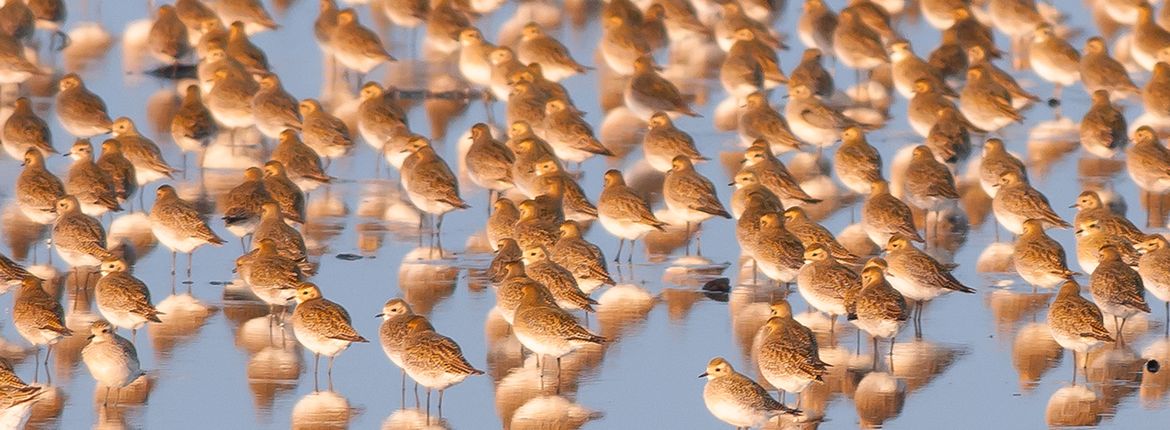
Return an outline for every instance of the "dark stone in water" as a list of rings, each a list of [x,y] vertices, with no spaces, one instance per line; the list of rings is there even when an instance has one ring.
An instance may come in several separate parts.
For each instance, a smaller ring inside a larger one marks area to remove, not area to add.
[[[718,278],[710,281],[703,285],[702,290],[709,292],[719,292],[726,293],[731,291],[730,281],[729,278]]]
[[[1052,98],[1047,101],[1048,106],[1052,108],[1055,108],[1061,105],[1061,101],[1060,100],[1055,98]]]
[[[1160,363],[1156,360],[1152,359],[1146,362],[1146,370],[1151,373],[1157,373],[1160,369]]]
[[[364,257],[354,254],[347,253],[337,254],[336,258],[342,260],[349,261],[353,261],[363,259]]]

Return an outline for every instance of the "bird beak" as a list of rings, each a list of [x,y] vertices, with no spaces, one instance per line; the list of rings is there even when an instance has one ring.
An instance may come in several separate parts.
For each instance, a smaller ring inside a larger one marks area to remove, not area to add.
[[[384,315],[384,313],[380,313],[375,315],[375,318],[382,318]]]
[[[729,183],[728,182],[728,186],[734,186],[735,184],[735,182],[733,181]]]
[[[1077,229],[1074,234],[1078,236],[1082,234],[1083,233],[1083,229]]]
[[[87,337],[87,340],[92,340],[95,336],[96,335],[91,335]]]
[[[1076,208],[1077,206],[1077,204],[1073,203],[1075,204],[1073,204],[1067,207],[1072,208]]]
[[[739,161],[740,164],[742,164],[746,163],[747,159],[745,158]]]
[[[698,378],[703,378],[708,376],[708,374],[706,371],[698,376]]]
[[[66,153],[61,153],[61,156],[65,157],[69,157],[71,154],[71,152],[64,152]]]

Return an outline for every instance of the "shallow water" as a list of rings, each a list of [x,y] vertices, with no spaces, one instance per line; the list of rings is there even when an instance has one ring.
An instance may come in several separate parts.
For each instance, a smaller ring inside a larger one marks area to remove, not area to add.
[[[442,333],[458,341],[472,364],[488,372],[446,392],[442,418],[430,424],[462,428],[533,427],[549,422],[605,428],[724,428],[702,405],[700,374],[709,358],[723,356],[750,375],[747,350],[756,329],[766,318],[768,300],[784,293],[775,286],[752,285],[750,268],[741,272],[732,221],[712,220],[704,226],[703,258],[682,257],[682,232],[652,236],[638,246],[634,265],[610,265],[621,284],[593,295],[602,303],[590,326],[615,342],[567,356],[562,363],[559,396],[552,373],[542,379],[501,320],[491,314],[495,294],[476,274],[490,259],[482,239],[486,194],[464,181],[463,194],[474,208],[447,216],[442,237],[449,259],[435,260],[417,243],[414,212],[397,193],[396,174],[390,171],[364,143],[355,154],[330,166],[340,183],[311,192],[307,237],[321,267],[314,279],[328,298],[347,307],[360,334],[376,340],[380,320],[373,317],[386,299],[402,295]],[[1153,429],[1170,420],[1167,373],[1142,371],[1146,359],[1170,360],[1161,304],[1150,298],[1154,313],[1127,325],[1128,349],[1103,348],[1091,356],[1088,384],[1071,385],[1072,359],[1048,337],[1044,319],[1051,292],[1034,292],[1002,267],[1011,245],[998,242],[987,198],[973,185],[960,205],[972,225],[932,246],[931,253],[961,265],[954,274],[978,294],[945,296],[927,306],[921,341],[907,327],[888,357],[872,366],[869,340],[856,347],[853,327],[839,320],[831,340],[826,317],[807,313],[799,295],[790,296],[800,319],[821,333],[822,357],[835,365],[825,383],[804,392],[801,406],[826,429],[883,425],[898,428],[1030,428],[1058,424]],[[399,374],[376,343],[355,345],[337,359],[332,391],[315,391],[312,358],[290,335],[270,331],[265,308],[229,285],[239,243],[197,251],[192,285],[173,284],[166,249],[152,248],[142,233],[142,214],[122,213],[113,218],[113,232],[137,244],[135,274],[150,285],[156,303],[167,315],[165,324],[149,326],[136,340],[148,383],[123,390],[119,407],[101,408],[102,394],[79,361],[84,335],[60,343],[51,362],[56,401],[43,401],[33,412],[35,427],[256,428],[317,427],[412,428],[426,421],[409,393],[401,394]],[[1142,226],[1148,207],[1120,164],[1093,159],[1067,141],[1028,138],[1053,126],[1051,109],[1037,105],[1027,112],[1028,122],[1002,131],[1010,150],[1026,155],[1030,176],[1066,220],[1075,210],[1065,208],[1084,187],[1108,182],[1128,204],[1128,215]],[[87,86],[105,98],[112,114],[129,116],[158,141],[172,165],[183,160],[177,148],[153,124],[164,124],[176,84],[133,73],[133,22],[147,15],[138,3],[119,8],[105,4],[100,26],[116,36],[109,51],[83,69]],[[632,184],[652,190],[661,178],[640,160],[635,126],[618,114],[605,115],[619,84],[592,74],[563,82],[606,144],[628,157],[586,162],[581,183],[595,199],[605,167],[621,167]],[[302,0],[280,15],[281,30],[255,36],[292,95],[318,97],[335,106],[354,97],[335,91],[308,30],[316,14],[316,3]],[[701,118],[677,121],[715,161],[698,167],[717,184],[726,183],[739,150],[736,136],[713,126],[723,91],[715,78],[680,81],[690,91],[699,93]],[[455,166],[462,133],[487,117],[482,104],[430,100],[409,110],[413,130],[433,137],[443,156]],[[404,60],[421,57],[407,30],[387,30],[392,53],[404,61],[374,73],[383,81],[407,89],[452,89],[454,68]],[[0,220],[7,253],[31,265],[47,265],[43,232],[17,220],[9,197]],[[241,175],[238,169],[189,169],[175,181],[183,197],[202,200],[208,208]],[[558,35],[584,64],[597,64],[588,56],[600,33],[594,8],[579,14],[567,9]],[[896,152],[920,141],[905,122],[905,100],[896,97],[890,123],[868,137],[883,153],[888,175]],[[78,281],[61,277],[55,283],[64,297],[69,326],[79,331],[98,315],[86,299],[73,293]],[[0,354],[18,361],[17,373],[32,380],[33,352],[7,323],[2,326]],[[810,209],[833,232],[845,231],[856,211],[856,198],[841,198]],[[669,77],[700,77],[701,54],[670,62],[664,52],[658,58]],[[938,36],[922,22],[901,22],[900,28],[923,56]],[[491,41],[509,27],[515,5],[509,5],[477,23]],[[1088,98],[1079,87],[1066,90],[1063,112],[1075,122],[1087,107]],[[249,166],[248,150],[214,152],[208,159],[220,166]],[[54,130],[58,150],[71,143],[52,116],[51,97],[36,100]],[[1064,6],[1073,26],[1085,30],[1074,46],[1094,31],[1076,3]],[[730,277],[735,289],[723,296],[699,291],[706,280]],[[586,235],[612,256],[618,241],[598,226]],[[0,159],[0,183],[11,184],[20,168],[14,159]],[[1051,92],[1029,71],[1019,76],[1037,95]],[[782,53],[781,65],[788,71],[797,63],[799,48]],[[1072,231],[1055,230],[1052,234],[1073,253]],[[797,6],[792,3],[779,28],[793,28]],[[78,9],[67,30],[95,16]],[[57,157],[49,167],[63,176],[69,161]],[[1142,107],[1131,99],[1126,116],[1136,118]],[[12,296],[0,296],[0,309],[10,314]],[[837,85],[852,83],[852,72],[840,72]],[[74,68],[83,62],[73,55],[59,62]],[[823,178],[812,178],[826,193],[834,186]],[[212,228],[229,238],[217,216]],[[94,40],[75,36],[76,48]],[[494,118],[503,119],[503,106],[495,105]],[[58,274],[68,270],[53,256]],[[732,190],[719,187],[724,202]]]

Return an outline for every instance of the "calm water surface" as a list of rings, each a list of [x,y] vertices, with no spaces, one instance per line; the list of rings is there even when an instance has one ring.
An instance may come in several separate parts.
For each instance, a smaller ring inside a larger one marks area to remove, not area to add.
[[[602,428],[724,428],[703,406],[701,373],[710,357],[723,356],[750,374],[747,353],[752,334],[766,318],[768,299],[783,294],[777,286],[751,285],[750,269],[741,273],[733,223],[716,219],[704,226],[704,258],[683,257],[681,232],[650,236],[648,255],[640,242],[633,266],[610,267],[622,284],[594,295],[603,303],[589,324],[614,343],[565,357],[559,397],[551,373],[543,383],[502,321],[490,314],[495,294],[476,274],[492,258],[483,245],[486,194],[466,182],[463,193],[474,208],[447,216],[443,237],[450,259],[434,260],[416,242],[413,211],[397,193],[396,174],[383,166],[368,145],[360,144],[356,154],[331,166],[340,183],[311,192],[306,236],[321,265],[315,279],[328,298],[347,307],[360,334],[376,340],[382,302],[402,295],[443,333],[457,340],[472,363],[486,371],[447,392],[442,427],[488,428],[545,421]],[[803,393],[802,406],[824,429],[882,425],[897,428],[1037,428],[1051,423],[1119,428],[1163,428],[1170,419],[1168,374],[1142,371],[1146,359],[1170,360],[1161,303],[1153,302],[1154,314],[1130,322],[1129,347],[1092,354],[1087,384],[1071,385],[1072,361],[1049,337],[1044,320],[1051,292],[1034,293],[1006,270],[1011,238],[1003,231],[998,242],[989,200],[971,185],[960,205],[971,225],[958,221],[955,234],[931,246],[938,257],[961,264],[954,274],[979,293],[938,299],[926,309],[922,340],[904,330],[892,354],[872,366],[868,339],[857,348],[853,327],[840,322],[831,340],[826,318],[811,313],[797,316],[821,333],[822,357],[834,365],[830,377]],[[239,243],[198,251],[192,285],[172,285],[168,253],[151,245],[141,212],[113,216],[112,234],[136,244],[136,275],[148,283],[167,320],[138,334],[137,345],[150,382],[123,391],[121,407],[100,408],[100,393],[79,361],[84,335],[64,340],[51,361],[56,399],[39,404],[32,420],[34,427],[253,428],[315,427],[408,428],[421,424],[412,393],[402,397],[399,374],[376,343],[356,345],[338,358],[331,392],[314,390],[312,354],[301,349],[290,335],[268,330],[266,309],[229,284]],[[106,52],[89,62],[66,57],[65,67],[80,68],[89,87],[105,98],[113,115],[132,117],[143,131],[156,138],[172,165],[183,160],[164,128],[177,101],[175,83],[135,74],[133,29],[148,12],[141,2],[105,2],[99,26],[113,36]],[[1126,199],[1130,218],[1143,222],[1147,206],[1119,163],[1086,158],[1045,105],[1027,111],[1028,121],[1001,132],[1011,151],[1026,155],[1030,174],[1065,219],[1073,219],[1070,204],[1084,186],[1106,186]],[[280,13],[281,30],[255,36],[291,93],[341,107],[355,96],[329,79],[310,30],[317,4],[300,0]],[[623,159],[591,160],[583,165],[582,185],[596,197],[604,168],[621,166],[633,183],[653,190],[661,180],[641,160],[636,127],[619,114],[604,115],[621,83],[592,74],[563,82],[608,146],[630,154]],[[713,125],[727,117],[715,108],[725,96],[716,79],[701,80],[704,50],[691,48],[687,57],[659,55],[659,62],[690,92],[699,93],[701,118],[677,121],[715,161],[699,168],[716,183],[726,183],[739,151],[735,135]],[[481,103],[417,102],[409,112],[413,130],[431,136],[452,165],[467,143],[458,137],[488,116]],[[373,76],[404,89],[459,89],[454,67],[425,63],[406,29],[384,30],[400,62]],[[1,225],[7,253],[46,272],[45,231],[21,222],[7,195]],[[192,168],[174,181],[184,197],[205,202],[207,208],[240,177],[240,170],[213,168],[202,173]],[[554,32],[587,64],[600,33],[594,8],[562,15],[563,27]],[[869,137],[890,165],[898,150],[919,142],[905,121],[905,100],[896,99],[889,124]],[[70,327],[81,331],[98,315],[90,303],[72,293],[79,280],[62,276],[53,284],[63,292]],[[0,354],[18,361],[17,371],[28,380],[33,376],[32,351],[7,323],[2,325]],[[812,210],[834,233],[846,230],[857,211],[855,199],[835,199]],[[491,40],[519,28],[512,3],[476,23]],[[899,24],[922,56],[936,44],[937,32],[918,21]],[[243,149],[218,151],[208,158],[221,166],[243,167],[267,158]],[[1077,2],[1061,2],[1076,29],[1075,47],[1095,31]],[[1088,98],[1079,87],[1065,91],[1064,115],[1076,119],[1086,110]],[[717,277],[730,277],[735,288],[728,296],[704,295],[699,286]],[[612,255],[618,241],[596,225],[586,236]],[[69,15],[77,44],[95,43],[77,33],[80,23],[98,19],[78,8]],[[19,162],[6,157],[0,161],[0,183],[13,184]],[[1039,95],[1051,92],[1029,72],[1020,78]],[[52,119],[57,149],[69,148],[67,133]],[[832,181],[811,176],[806,184],[832,194]],[[797,64],[799,49],[781,53],[785,70]],[[791,3],[780,28],[794,27],[797,5]],[[1051,233],[1073,253],[1072,231]],[[50,96],[36,99],[44,118],[52,117]],[[64,176],[67,158],[50,159],[50,169]],[[0,309],[10,314],[12,294],[0,296]],[[841,71],[838,86],[852,83],[852,72]],[[1127,115],[1136,118],[1141,106],[1130,100]],[[801,314],[807,306],[793,294],[794,308]],[[68,269],[55,257],[52,264],[61,275]],[[503,119],[503,106],[496,104],[493,117]],[[213,227],[228,238],[216,215]]]

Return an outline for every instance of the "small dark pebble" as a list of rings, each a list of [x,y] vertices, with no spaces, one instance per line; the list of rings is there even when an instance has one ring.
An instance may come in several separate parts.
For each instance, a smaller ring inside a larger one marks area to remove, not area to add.
[[[1146,362],[1146,370],[1151,373],[1157,373],[1160,369],[1160,363],[1156,360],[1152,359]]]
[[[1052,108],[1055,108],[1061,105],[1061,101],[1060,100],[1055,98],[1052,98],[1047,101],[1048,106]]]
[[[726,293],[731,291],[730,281],[729,278],[718,278],[707,282],[703,285],[702,290],[709,292],[719,292]]]
[[[349,261],[353,261],[363,259],[364,257],[354,254],[347,253],[337,254],[336,258],[342,260]]]

